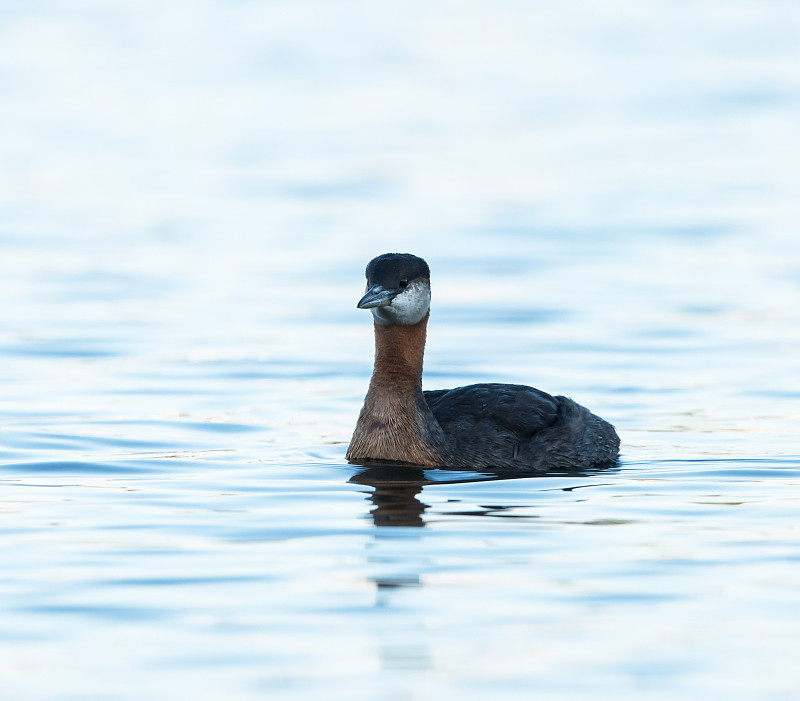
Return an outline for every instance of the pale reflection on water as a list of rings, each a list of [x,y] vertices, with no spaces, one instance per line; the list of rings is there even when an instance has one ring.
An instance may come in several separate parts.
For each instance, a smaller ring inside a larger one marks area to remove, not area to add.
[[[0,9],[0,387],[0,696],[11,699],[272,698],[359,701],[414,699],[788,699],[797,697],[800,629],[798,386],[800,327],[799,161],[800,10],[794,2],[622,3],[427,3],[423,5],[223,2],[109,4],[48,0]],[[373,349],[369,317],[355,309],[367,260],[384,251],[414,251],[432,265],[433,302],[424,379],[426,390],[481,381],[521,382],[573,397],[616,425],[624,442],[620,465],[609,470],[532,477],[347,465],[344,452],[368,382]]]

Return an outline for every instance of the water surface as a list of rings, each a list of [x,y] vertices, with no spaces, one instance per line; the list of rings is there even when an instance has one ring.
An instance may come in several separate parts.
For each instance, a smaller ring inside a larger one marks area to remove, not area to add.
[[[140,3],[128,6],[47,1],[3,9],[0,27],[0,300],[0,607],[0,686],[6,699],[256,698],[369,700],[442,699],[794,699],[800,691],[800,566],[798,421],[800,330],[798,10],[792,2],[598,4],[482,3]],[[429,389],[481,381],[521,382],[573,397],[616,425],[624,443],[618,467],[588,473],[505,479],[486,473],[349,466],[343,457],[368,381],[372,355],[370,317],[356,308],[368,259],[395,249],[425,256],[432,268],[433,299],[424,382]]]

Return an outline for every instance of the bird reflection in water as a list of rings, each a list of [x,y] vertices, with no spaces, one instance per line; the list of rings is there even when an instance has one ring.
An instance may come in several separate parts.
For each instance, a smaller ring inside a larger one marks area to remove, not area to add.
[[[428,506],[420,501],[417,497],[422,491],[424,485],[428,483],[423,469],[387,465],[376,467],[364,467],[351,478],[349,482],[374,487],[368,499],[374,505],[370,512],[374,525],[380,527],[421,527],[425,525],[423,515]]]
[[[388,463],[379,465],[365,465],[350,478],[351,483],[369,486],[373,488],[368,500],[374,505],[370,512],[374,525],[378,527],[425,527],[424,513],[430,506],[417,499],[426,485],[466,483],[509,479],[513,476],[496,473],[482,473],[464,470],[442,469],[426,469]]]
[[[418,498],[425,486],[533,478],[560,476],[585,477],[613,470],[613,467],[602,467],[572,471],[519,473],[499,472],[484,472],[439,468],[421,468],[390,463],[381,464],[363,463],[350,479],[350,483],[373,487],[368,499],[373,506],[369,513],[376,527],[422,527],[426,525],[424,515],[429,506]],[[496,507],[479,512],[487,514],[499,512],[504,507]]]

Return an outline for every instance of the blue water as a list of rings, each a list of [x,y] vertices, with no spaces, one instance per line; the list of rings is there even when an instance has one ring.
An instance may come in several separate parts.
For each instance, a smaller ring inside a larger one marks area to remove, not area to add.
[[[534,3],[202,2],[116,4],[45,0],[0,8],[0,531],[0,694],[5,699],[307,699],[385,701],[442,699],[789,700],[800,695],[800,408],[800,129],[800,10],[793,1]],[[424,379],[426,389],[483,381],[521,382],[573,397],[616,425],[624,443],[619,466],[588,473],[503,480],[484,473],[348,466],[343,456],[372,370],[370,315],[355,309],[368,259],[388,250],[425,256],[432,269],[433,300]]]

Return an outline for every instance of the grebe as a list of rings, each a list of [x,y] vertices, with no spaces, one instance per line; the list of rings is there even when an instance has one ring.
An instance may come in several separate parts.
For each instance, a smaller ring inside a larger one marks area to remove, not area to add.
[[[613,426],[567,397],[555,396],[521,384],[478,384],[447,390],[423,391],[421,379],[431,295],[429,266],[423,259],[411,254],[383,254],[373,259],[366,268],[367,290],[356,307],[371,310],[374,319],[375,357],[372,378],[346,456],[351,461],[391,461],[423,466],[524,471],[568,470],[607,465],[616,460],[620,442]]]

